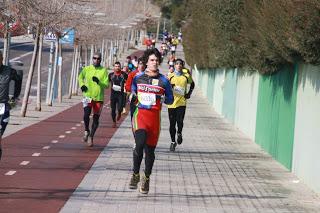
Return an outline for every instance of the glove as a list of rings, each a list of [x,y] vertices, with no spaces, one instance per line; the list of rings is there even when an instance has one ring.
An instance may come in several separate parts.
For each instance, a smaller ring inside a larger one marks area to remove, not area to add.
[[[81,87],[82,92],[85,92],[89,89],[84,85],[82,86]]]
[[[11,109],[15,107],[16,105],[16,100],[13,98],[12,98],[8,101],[8,105],[9,104]]]
[[[185,99],[189,99],[191,95],[192,94],[188,93],[184,95],[184,97]]]
[[[98,84],[99,84],[99,79],[97,77],[93,76],[92,79],[92,80]]]
[[[174,88],[175,84],[171,84],[171,87]]]

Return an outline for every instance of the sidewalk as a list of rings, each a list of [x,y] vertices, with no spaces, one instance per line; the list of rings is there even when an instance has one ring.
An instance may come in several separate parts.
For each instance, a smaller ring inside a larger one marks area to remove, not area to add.
[[[169,152],[170,140],[168,128],[169,124],[167,110],[165,106],[162,113],[162,129],[156,153],[156,158],[150,184],[150,190],[148,195],[142,195],[136,190],[130,190],[128,186],[131,175],[133,138],[131,130],[130,117],[127,117],[119,128],[76,190],[62,209],[62,213],[77,212],[162,212],[209,212],[245,212],[320,212],[320,197],[310,190],[291,173],[278,163],[213,110],[202,96],[197,88],[188,103],[183,134],[184,138],[183,144],[177,147],[175,153]],[[167,70],[166,60],[162,66],[162,70]],[[142,163],[142,173],[144,163]]]

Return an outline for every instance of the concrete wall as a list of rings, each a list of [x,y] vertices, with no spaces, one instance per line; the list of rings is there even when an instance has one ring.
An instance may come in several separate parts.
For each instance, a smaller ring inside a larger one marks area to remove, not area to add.
[[[244,133],[250,138],[254,141],[255,139],[256,115],[257,107],[258,88],[259,84],[259,74],[256,72],[247,72],[239,69],[237,77],[237,93],[236,98],[235,121],[235,125]]]
[[[299,75],[297,96],[296,117],[295,126],[293,156],[293,164],[292,171],[304,181],[308,185],[320,194],[320,67],[317,67],[309,65],[299,65]]]
[[[214,90],[213,95],[213,106],[216,112],[217,112],[222,115],[223,94],[225,78],[225,69],[216,69],[215,72]]]

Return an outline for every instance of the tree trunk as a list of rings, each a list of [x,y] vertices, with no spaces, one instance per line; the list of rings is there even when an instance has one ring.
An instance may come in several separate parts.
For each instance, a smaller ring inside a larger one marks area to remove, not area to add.
[[[37,84],[37,105],[35,109],[37,111],[41,111],[41,71],[42,55],[43,38],[43,33],[40,33],[39,42],[39,46],[38,61]]]
[[[3,64],[5,65],[9,65],[9,54],[10,44],[10,40],[9,25],[7,19],[5,22],[4,40],[3,59]]]
[[[22,118],[26,116],[27,107],[30,91],[31,86],[32,82],[32,79],[34,71],[37,55],[38,54],[39,42],[40,26],[38,26],[37,29],[35,41],[34,45],[34,49],[31,63],[30,67],[26,84],[26,86],[22,103],[21,114]]]

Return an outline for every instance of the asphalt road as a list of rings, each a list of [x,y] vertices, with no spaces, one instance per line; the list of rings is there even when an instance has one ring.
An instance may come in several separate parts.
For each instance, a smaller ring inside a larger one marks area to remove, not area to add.
[[[24,92],[29,70],[31,62],[34,44],[31,42],[20,42],[18,43],[12,43],[10,50],[10,60],[20,61],[23,63],[23,67],[17,66],[13,66],[15,69],[23,71],[23,76],[22,91],[20,97],[22,99]],[[69,81],[72,65],[72,61],[73,47],[69,45],[63,45],[62,56],[63,56],[62,71],[62,80],[63,78],[62,91],[63,95],[67,94]],[[49,57],[50,45],[48,42],[44,42],[43,51],[42,61],[41,66],[41,99],[45,100],[47,85],[49,61]],[[37,75],[37,64],[33,76],[32,81],[32,85],[30,93],[31,101],[34,96],[34,99],[36,95]],[[0,42],[0,49],[4,48],[3,47],[3,42]]]

